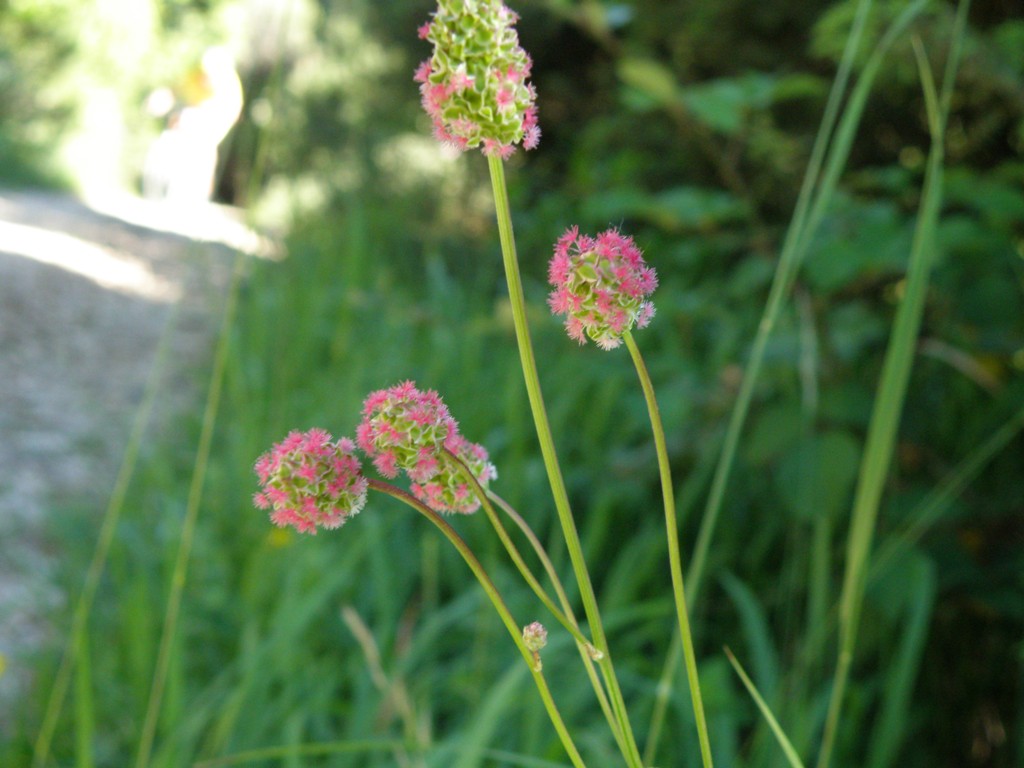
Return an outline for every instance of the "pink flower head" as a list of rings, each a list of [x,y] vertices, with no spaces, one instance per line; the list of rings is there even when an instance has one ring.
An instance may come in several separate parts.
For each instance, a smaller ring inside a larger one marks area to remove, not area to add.
[[[443,452],[435,457],[435,472],[424,482],[414,482],[411,486],[412,493],[430,508],[440,512],[469,514],[478,510],[481,503],[474,491],[472,484],[466,479],[464,469]],[[483,488],[487,488],[489,481],[497,478],[497,470],[488,460],[488,453],[483,446],[469,441],[457,434],[454,440],[448,440],[447,448],[462,461]]]
[[[547,302],[555,315],[566,315],[565,326],[570,337],[582,344],[588,337],[604,350],[613,349],[621,344],[623,334],[634,326],[642,328],[647,326],[655,312],[653,304],[647,299],[657,286],[656,271],[647,265],[640,250],[631,237],[622,235],[616,229],[609,229],[595,237],[580,235],[577,227],[573,226],[557,241],[549,267],[549,282],[554,287]]]
[[[291,525],[299,532],[316,535],[318,526],[328,529],[338,528],[363,508],[366,500],[368,481],[361,473],[361,464],[354,454],[355,446],[351,440],[343,438],[334,443],[331,434],[320,429],[312,429],[307,432],[292,431],[283,441],[258,458],[254,465],[262,490],[254,495],[254,504],[261,509],[269,509],[272,522],[281,527]]]
[[[418,67],[414,78],[420,85],[423,107],[434,123],[434,134],[440,140],[462,150],[480,147],[484,154],[508,158],[521,142],[528,150],[537,147],[540,136],[535,107],[536,91],[528,81],[532,64],[528,55],[520,46],[514,24],[519,17],[499,0],[439,0],[437,9],[429,22],[418,29],[419,37],[434,44],[433,56]]]
[[[408,475],[414,495],[436,511],[469,513],[478,509],[480,503],[458,465],[449,458],[444,449],[460,457],[483,486],[497,475],[484,447],[468,442],[459,432],[459,427],[436,391],[420,391],[411,380],[389,388],[371,393],[364,402],[363,419],[356,431],[358,446],[370,456],[379,472],[386,477],[393,478],[402,470]]]

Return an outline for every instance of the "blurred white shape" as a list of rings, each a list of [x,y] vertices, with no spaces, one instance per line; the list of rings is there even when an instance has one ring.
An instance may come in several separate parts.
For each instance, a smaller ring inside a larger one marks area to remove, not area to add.
[[[218,154],[218,147],[239,118],[243,104],[242,86],[235,68],[233,56],[226,47],[216,46],[208,49],[203,55],[200,72],[205,97],[193,104],[188,104],[170,118],[166,128],[152,144],[146,158],[143,171],[143,189],[146,198],[179,201],[206,201],[212,197]],[[163,107],[159,90],[150,95],[147,105]]]

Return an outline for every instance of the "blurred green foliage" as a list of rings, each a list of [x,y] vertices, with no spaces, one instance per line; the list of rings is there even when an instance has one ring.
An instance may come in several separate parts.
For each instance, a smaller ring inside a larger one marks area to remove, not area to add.
[[[234,0],[111,0],[87,4],[79,0],[4,0],[0,5],[0,184],[85,185],[98,179],[106,183],[132,183],[137,179],[147,144],[162,126],[146,110],[146,96],[157,87],[173,85],[198,63],[205,47],[232,39]]]
[[[545,541],[558,540],[515,357],[483,161],[474,155],[453,160],[434,148],[410,76],[428,51],[414,33],[431,9],[424,0],[295,2],[277,48],[243,68],[248,104],[229,153],[227,191],[272,222],[290,222],[289,260],[253,266],[245,284],[187,598],[187,612],[155,766],[267,745],[403,736],[424,748],[426,765],[528,765],[485,748],[558,759],[557,745],[461,562],[417,520],[379,499],[338,534],[299,540],[272,530],[249,506],[251,460],[289,429],[318,425],[350,434],[364,393],[409,377],[441,391],[467,436],[488,446],[500,472],[496,489],[529,517]],[[571,223],[593,232],[615,224],[633,235],[660,274],[656,321],[637,337],[658,391],[690,542],[832,77],[852,20],[854,4],[535,0],[518,4],[522,44],[532,53],[544,137],[539,149],[510,162],[513,210],[542,375],[561,456],[634,718],[643,734],[673,622],[657,504],[657,475],[641,396],[623,356],[573,347],[543,307],[545,265],[555,239]],[[975,2],[948,138],[946,187],[935,268],[877,545],[903,543],[903,554],[874,573],[836,759],[839,765],[1008,768],[1024,758],[1024,440],[1017,435],[918,538],[909,534],[925,500],[1024,403],[1024,18],[1012,2]],[[777,749],[719,649],[727,643],[741,658],[803,755],[817,743],[834,651],[835,610],[852,489],[895,304],[899,296],[929,143],[924,106],[909,37],[885,60],[837,199],[823,222],[771,344],[695,618],[716,760],[723,766],[778,766]],[[167,576],[187,486],[191,443],[160,447],[139,477],[94,629],[121,642],[92,648],[92,679],[103,682],[96,764],[123,765],[144,708]],[[74,103],[31,98],[81,65],[72,6],[7,3],[0,27],[15,42],[0,52],[0,150],[56,141]],[[614,764],[613,750],[579,681],[563,638],[545,652],[556,695],[594,765]],[[386,674],[408,688],[416,727],[398,722],[391,692],[379,691],[337,609],[354,605],[379,642]],[[478,519],[460,519],[458,527],[494,570],[523,623],[539,616]],[[696,766],[684,685],[679,681],[658,765]],[[230,3],[163,3],[156,35],[168,46]],[[936,1],[913,27],[936,73],[944,63],[953,7]],[[73,516],[58,538],[73,586],[88,557]],[[303,760],[293,754],[289,765],[394,765],[387,752]],[[877,2],[867,38],[874,41],[904,2]],[[24,717],[28,734],[45,697],[45,676]],[[0,754],[19,766],[28,741],[13,741]],[[143,85],[134,81],[122,95],[139,100]],[[70,729],[57,754],[73,750]]]

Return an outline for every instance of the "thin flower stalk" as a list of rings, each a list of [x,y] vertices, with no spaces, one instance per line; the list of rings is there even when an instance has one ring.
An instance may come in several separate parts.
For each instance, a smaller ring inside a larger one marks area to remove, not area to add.
[[[449,524],[436,512],[407,492],[388,483],[370,478],[368,488],[382,492],[410,506],[425,517],[442,532],[457,550],[477,578],[523,657],[531,673],[547,712],[565,750],[575,768],[587,768],[563,720],[542,672],[536,662],[535,653],[524,640],[522,628],[516,623],[504,600],[484,568],[467,544]]]
[[[625,740],[627,761],[633,768],[643,767],[610,656],[596,600],[560,470],[543,401],[526,320],[525,305],[516,256],[502,162],[522,143],[527,150],[537,146],[540,135],[535,104],[536,91],[528,81],[531,67],[529,56],[520,46],[515,28],[516,15],[499,0],[464,2],[440,0],[431,20],[420,28],[420,37],[434,44],[432,57],[419,66],[414,79],[420,83],[423,108],[432,119],[436,138],[462,149],[480,148],[487,157],[493,186],[500,237],[517,339],[530,405],[556,507],[595,645],[602,655],[601,664],[609,690],[612,708]]]
[[[663,498],[671,577],[679,629],[682,640],[686,670],[695,716],[702,759],[705,768],[710,768],[713,764],[692,636],[687,608],[672,479],[663,426],[652,382],[641,354],[630,332],[625,330],[623,336],[637,372],[646,402],[656,449]]]
[[[578,622],[564,587],[551,560],[536,534],[522,516],[506,501],[489,489],[486,493],[487,498],[501,509],[517,526],[527,538],[551,580],[557,596],[569,621],[578,629]],[[609,702],[603,685],[594,668],[594,660],[600,652],[591,645],[583,646],[578,643],[577,646],[602,710],[612,730],[617,743],[624,756],[628,759],[627,749],[620,729]]]
[[[456,455],[446,450],[449,459],[459,467],[463,477],[472,488],[477,498],[481,501],[485,513],[506,550],[524,579],[544,605],[552,614],[573,636],[576,641],[595,651],[592,644],[580,631],[577,623],[570,621],[568,617],[554,602],[532,572],[501,522],[491,502],[487,497],[485,488],[481,485],[471,469]]]
[[[630,765],[639,768],[643,765],[612,662],[598,606],[564,484],[544,403],[527,323],[525,302],[512,228],[511,215],[502,159],[490,154],[487,158],[491,177],[504,266],[508,285],[514,325],[528,397],[545,466],[573,569],[580,588],[581,598],[596,648],[602,653],[601,666],[605,673],[612,705],[627,745]]]
[[[603,655],[582,633],[563,586],[547,554],[536,535],[521,516],[506,502],[479,484],[470,467],[464,464],[458,457],[452,456],[453,460],[462,466],[463,475],[473,487],[482,502],[485,513],[520,573],[547,608],[574,638],[602,710],[624,757],[629,758],[618,721],[608,701],[604,686],[594,669],[594,660],[600,660]],[[551,580],[562,606],[562,611],[557,607],[531,571],[496,513],[492,502],[498,504],[527,537]]]
[[[645,262],[642,252],[633,239],[613,228],[594,236],[580,233],[578,227],[572,226],[556,243],[547,275],[552,288],[548,301],[553,314],[566,316],[565,327],[570,338],[583,345],[588,339],[605,351],[617,348],[626,340],[636,364],[647,401],[656,440],[666,511],[666,520],[673,587],[679,621],[686,640],[688,678],[696,716],[702,757],[706,768],[711,768],[711,755],[683,589],[675,508],[663,432],[650,380],[630,333],[633,327],[645,328],[656,312],[649,298],[658,284],[656,271]]]

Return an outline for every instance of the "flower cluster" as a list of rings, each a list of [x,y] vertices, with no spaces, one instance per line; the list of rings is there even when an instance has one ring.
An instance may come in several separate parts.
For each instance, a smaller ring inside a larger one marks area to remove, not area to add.
[[[506,158],[515,151],[515,145],[522,142],[526,149],[536,148],[540,138],[534,88],[528,81],[531,65],[530,57],[520,46],[514,24],[519,17],[499,0],[440,0],[431,21],[420,27],[419,36],[434,44],[433,56],[418,67],[414,78],[419,83],[424,108],[433,121],[435,136],[463,150],[480,147],[485,154]]]
[[[438,453],[450,438],[453,442],[458,433],[458,426],[436,391],[420,391],[411,380],[389,388],[373,392],[365,400],[363,406],[363,419],[357,428],[356,439],[360,448],[373,459],[374,466],[386,478],[395,478],[400,470],[405,471],[413,482],[424,482],[436,473],[438,466]]]
[[[271,451],[260,456],[254,467],[263,490],[254,496],[254,502],[260,509],[271,509],[271,520],[280,527],[290,525],[300,532],[316,534],[318,526],[328,529],[337,528],[361,510],[365,503],[368,481],[361,473],[361,464],[354,454],[355,445],[349,440],[344,438],[334,443],[331,434],[321,429],[312,429],[306,432],[293,431],[280,443],[274,445]]]
[[[445,453],[440,453],[438,457],[438,468],[436,473],[423,483],[414,482],[411,486],[412,493],[429,507],[439,512],[454,512],[469,514],[479,509],[480,501],[465,480],[462,468]],[[487,487],[490,480],[497,479],[496,467],[488,461],[488,453],[483,446],[468,441],[460,435],[456,435],[455,439],[448,442],[455,447],[446,447],[464,464],[483,487]]]
[[[440,512],[473,513],[481,503],[465,476],[464,465],[483,487],[498,476],[485,448],[464,438],[437,392],[419,390],[411,380],[393,387],[371,393],[364,402],[362,421],[357,429],[357,442],[383,476],[393,479],[402,470],[410,477],[412,493],[431,509]],[[315,534],[318,527],[337,528],[364,507],[369,481],[362,475],[360,462],[354,453],[356,445],[346,437],[334,443],[330,434],[320,428],[304,432],[294,431],[257,460],[254,466],[262,488],[253,498],[257,508],[271,510],[271,520],[279,526],[293,525],[298,531]]]
[[[413,382],[407,382],[370,394],[364,403],[362,420],[356,434],[359,447],[370,456],[379,472],[386,477],[394,478],[401,469],[412,480],[411,489],[415,496],[436,511],[470,513],[478,510],[480,502],[463,476],[461,467],[448,454],[457,455],[483,486],[496,477],[496,470],[488,461],[488,454],[482,446],[469,442],[459,432],[457,424],[436,392],[418,390]]]
[[[565,326],[570,337],[582,344],[588,337],[604,350],[613,349],[621,344],[623,334],[633,327],[645,328],[655,313],[654,305],[646,299],[658,285],[655,271],[645,263],[642,253],[631,238],[612,228],[594,237],[579,234],[578,228],[573,226],[557,241],[549,268],[549,282],[554,287],[548,301],[553,313],[566,316]]]

